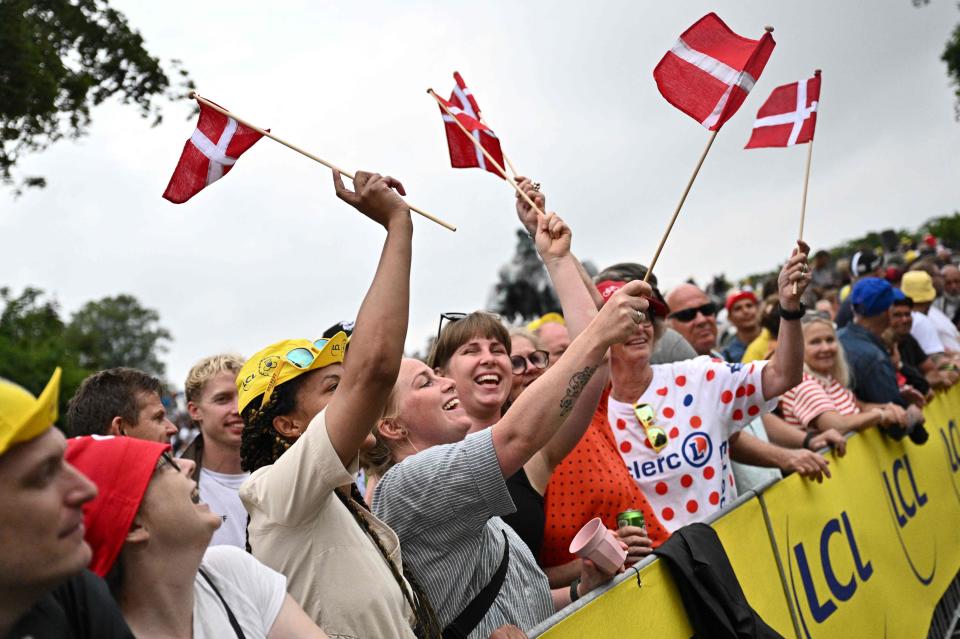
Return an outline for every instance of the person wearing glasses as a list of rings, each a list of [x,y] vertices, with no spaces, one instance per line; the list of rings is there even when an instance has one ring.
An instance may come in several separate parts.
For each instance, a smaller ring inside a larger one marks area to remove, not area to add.
[[[438,344],[439,370],[411,358],[403,361],[398,379],[376,432],[380,446],[387,454],[373,503],[374,512],[398,532],[408,564],[431,598],[442,625],[457,636],[486,637],[496,627],[509,623],[526,631],[575,599],[612,578],[586,560],[574,585],[552,590],[528,547],[501,518],[516,509],[506,480],[527,467],[558,434],[580,402],[609,346],[632,336],[646,309],[649,286],[639,281],[622,291],[598,313],[571,258],[556,265],[545,255],[568,321],[575,326],[577,312],[594,317],[557,362],[519,395],[506,414],[487,427],[480,427],[461,399],[461,383],[437,370],[467,371],[465,385],[482,383],[490,370],[509,372],[507,351],[497,339],[492,343],[469,337],[447,357],[447,341],[442,334]],[[547,236],[561,231],[549,218],[539,224],[536,240],[542,250],[553,245]],[[448,336],[471,317],[445,326]],[[566,294],[569,283],[576,302]]]
[[[412,229],[409,207],[400,196],[404,190],[396,179],[358,171],[352,191],[346,189],[338,172],[333,173],[337,196],[388,231],[377,271],[357,315],[350,341],[349,359],[345,360],[347,337],[343,332],[317,340],[286,340],[264,348],[246,362],[237,377],[238,407],[244,422],[241,444],[241,466],[252,474],[239,491],[248,515],[248,548],[256,558],[287,577],[289,591],[324,631],[333,636],[362,637],[439,637],[439,631],[430,605],[403,566],[398,535],[369,511],[355,484],[360,450],[374,443],[371,431],[383,413],[385,402],[396,380],[407,332]]]
[[[730,460],[757,466],[775,467],[819,478],[826,469],[826,459],[808,450],[782,448],[740,431],[751,421],[776,407],[778,396],[802,380],[803,342],[799,321],[803,313],[800,299],[810,279],[806,262],[807,245],[800,242],[778,276],[779,298],[782,310],[779,348],[771,361],[743,365],[724,362],[721,358],[705,356],[665,365],[650,365],[650,359],[665,315],[685,330],[697,352],[710,354],[716,335],[715,306],[693,285],[683,284],[666,299],[680,305],[679,309],[661,307],[650,322],[644,322],[635,338],[611,350],[611,389],[601,404],[628,470],[652,504],[661,523],[671,532],[686,524],[702,520],[730,505],[738,497]],[[601,290],[623,286],[623,282],[600,282]]]
[[[308,637],[321,638],[326,636],[286,591],[286,577],[268,568],[239,548],[227,545],[209,546],[212,537],[223,521],[198,499],[197,484],[172,456],[170,445],[125,437],[82,437],[68,439],[65,460],[93,481],[99,492],[83,511],[84,535],[92,550],[91,570],[105,579],[135,637],[193,637],[197,639]]]
[[[519,395],[525,389],[543,374],[550,364],[550,354],[542,346],[538,337],[526,329],[516,328],[510,330],[511,349],[510,356],[513,379],[507,403],[508,407]]]
[[[667,319],[668,326],[680,333],[699,355],[707,355],[713,357],[723,357],[717,350],[718,330],[716,316],[719,307],[697,286],[689,283],[683,283],[668,291],[665,302],[671,311]]]

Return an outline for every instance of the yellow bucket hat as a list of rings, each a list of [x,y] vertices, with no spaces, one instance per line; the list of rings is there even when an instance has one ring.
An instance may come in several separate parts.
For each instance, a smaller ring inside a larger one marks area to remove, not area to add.
[[[18,384],[5,380],[0,380],[0,455],[4,454],[8,449],[17,444],[31,440],[47,431],[57,419],[59,391],[61,376],[61,369],[57,367],[38,399]]]
[[[343,362],[348,338],[345,332],[340,332],[328,339],[322,338],[312,342],[305,339],[291,339],[278,342],[266,347],[251,357],[243,366],[238,374],[236,381],[238,392],[238,409],[241,414],[249,403],[259,396],[264,395],[261,406],[269,400],[275,387],[293,379],[304,373],[334,364]]]
[[[936,297],[936,291],[933,285],[931,276],[926,271],[909,271],[903,274],[901,281],[901,291],[915,302],[920,304],[933,301]]]

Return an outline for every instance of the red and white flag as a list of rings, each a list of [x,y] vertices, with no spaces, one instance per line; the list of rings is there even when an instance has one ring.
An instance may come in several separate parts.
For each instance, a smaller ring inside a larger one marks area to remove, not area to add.
[[[209,107],[202,102],[198,102],[200,109],[200,116],[198,124],[190,139],[186,142],[178,164],[163,195],[165,199],[177,204],[185,202],[201,190],[219,179],[229,171],[240,156],[261,138],[261,134],[247,127]]]
[[[744,148],[784,147],[811,142],[814,136],[821,83],[821,77],[819,69],[812,78],[775,88],[768,99],[760,108],[749,141]]]
[[[475,99],[459,74],[455,72],[456,85],[448,102],[436,96],[466,129],[495,160],[502,167],[504,162],[499,140],[494,132],[486,125],[480,122],[479,108]],[[503,178],[501,173],[463,132],[441,106],[452,167],[457,168],[481,168]]]
[[[735,33],[714,13],[709,13],[687,29],[654,69],[654,77],[661,93],[667,101],[699,122],[710,131],[718,130],[739,108],[761,74],[775,46],[772,36],[767,32],[758,40],[745,38]]]

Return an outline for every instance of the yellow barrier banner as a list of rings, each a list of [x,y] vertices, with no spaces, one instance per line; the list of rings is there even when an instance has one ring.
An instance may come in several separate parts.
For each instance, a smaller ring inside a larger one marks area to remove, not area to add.
[[[786,637],[801,639],[879,637],[926,637],[936,605],[960,568],[960,386],[939,394],[924,410],[929,440],[919,447],[908,440],[894,441],[872,428],[849,439],[846,457],[828,456],[833,477],[821,483],[794,476],[775,484],[758,497],[747,500],[713,523],[749,603],[769,625]],[[574,613],[548,623],[540,636],[551,639],[590,637],[657,637],[661,639],[686,639],[694,635],[666,563],[657,560],[640,570],[641,587],[633,574]]]

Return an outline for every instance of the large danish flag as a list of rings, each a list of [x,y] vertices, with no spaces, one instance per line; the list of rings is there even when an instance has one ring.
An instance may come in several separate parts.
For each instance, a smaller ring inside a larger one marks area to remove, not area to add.
[[[714,13],[709,13],[687,29],[654,69],[654,77],[661,93],[667,101],[699,122],[710,131],[718,130],[739,108],[761,74],[775,46],[772,36],[767,32],[758,40],[745,38],[735,33]]]
[[[229,171],[240,156],[261,138],[262,134],[207,106],[203,102],[199,102],[200,116],[198,124],[190,139],[186,142],[177,166],[163,195],[164,198],[174,203],[184,203],[201,190],[219,179]]]
[[[821,71],[817,70],[812,78],[775,88],[768,99],[759,109],[751,136],[745,148],[776,147],[784,147],[811,142],[814,136],[821,83]]]
[[[502,167],[504,162],[499,140],[494,132],[485,124],[480,121],[480,109],[471,91],[466,85],[459,73],[454,72],[456,83],[448,102],[437,96],[456,118],[497,162]],[[491,164],[474,142],[467,138],[451,117],[441,107],[452,167],[457,168],[481,168],[503,178],[501,171]]]

